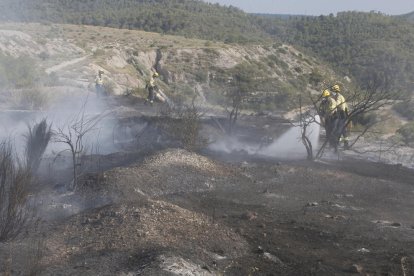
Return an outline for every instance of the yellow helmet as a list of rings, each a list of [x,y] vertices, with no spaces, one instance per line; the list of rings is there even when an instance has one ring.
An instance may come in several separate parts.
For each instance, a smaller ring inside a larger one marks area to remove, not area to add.
[[[330,93],[328,89],[325,89],[322,94],[322,97],[329,97],[330,95]]]
[[[336,85],[333,85],[331,89],[332,89],[332,91],[336,92],[340,92],[340,86],[338,84],[334,84]]]
[[[153,77],[159,77],[159,74],[156,72],[154,72],[153,75]]]

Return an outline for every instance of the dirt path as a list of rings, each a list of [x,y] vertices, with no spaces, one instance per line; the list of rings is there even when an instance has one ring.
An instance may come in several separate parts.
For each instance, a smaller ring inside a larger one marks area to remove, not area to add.
[[[64,62],[57,65],[55,65],[46,69],[45,72],[48,74],[61,70],[66,67],[72,65],[73,65],[85,60],[87,58],[91,56],[92,55],[88,55],[78,58],[67,61]]]

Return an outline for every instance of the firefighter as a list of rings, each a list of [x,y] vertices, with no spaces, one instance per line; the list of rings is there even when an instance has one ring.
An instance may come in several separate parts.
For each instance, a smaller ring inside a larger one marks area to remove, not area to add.
[[[337,116],[338,117],[337,122],[336,128],[338,131],[338,138],[339,142],[344,142],[344,147],[345,149],[349,149],[349,139],[347,129],[347,123],[349,115],[349,109],[346,101],[344,96],[340,93],[341,91],[340,87],[337,83],[331,87],[332,95],[336,102]]]
[[[155,83],[155,79],[159,77],[159,74],[156,72],[154,72],[150,77],[147,82],[146,84],[146,88],[148,91],[148,96],[146,100],[146,104],[148,102],[152,105],[155,99],[155,92],[156,88],[157,88]]]
[[[103,77],[104,71],[99,69],[98,74],[95,79],[95,85],[97,96],[100,97],[104,95]]]
[[[330,145],[335,147],[336,148],[335,138],[332,134],[333,129],[334,129],[337,122],[337,103],[335,99],[331,96],[331,94],[328,89],[325,89],[322,94],[322,98],[321,103],[319,107],[319,113],[321,117],[322,124],[324,125],[326,133],[326,136],[328,140]]]

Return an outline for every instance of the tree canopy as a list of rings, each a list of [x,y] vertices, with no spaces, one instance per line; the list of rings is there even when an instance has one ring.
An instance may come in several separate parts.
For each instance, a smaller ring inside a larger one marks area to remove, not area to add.
[[[369,79],[370,75],[374,71],[385,76],[391,76],[396,83],[397,87],[407,91],[413,90],[414,64],[414,54],[412,50],[414,46],[414,25],[400,17],[387,16],[379,13],[343,12],[336,16],[302,17],[293,18],[287,21],[284,36],[285,41],[311,51],[324,60],[328,62],[345,74],[349,74],[358,80],[359,84],[364,85]]]
[[[67,0],[4,0],[0,6],[7,12],[0,14],[0,20],[35,21],[103,26],[116,28],[137,29],[168,34],[182,35],[188,37],[193,37],[239,43],[263,39],[267,35],[254,22],[255,18],[234,7],[224,7],[217,4],[206,3],[202,1],[190,0],[122,0],[118,1],[106,0],[79,0],[75,1]]]

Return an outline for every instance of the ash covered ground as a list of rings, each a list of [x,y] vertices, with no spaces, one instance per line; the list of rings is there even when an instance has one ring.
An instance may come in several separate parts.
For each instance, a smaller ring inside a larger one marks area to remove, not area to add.
[[[271,116],[241,116],[238,129],[239,141],[247,142],[231,152],[204,150],[197,153],[178,148],[156,127],[154,108],[138,103],[134,106],[118,106],[116,120],[121,127],[116,127],[112,140],[117,149],[108,154],[90,154],[85,161],[85,170],[75,191],[67,191],[64,184],[71,181],[70,165],[64,157],[60,159],[44,157],[40,185],[34,194],[40,220],[16,242],[0,244],[0,274],[25,275],[32,271],[40,275],[353,275],[413,275],[414,247],[414,171],[403,166],[353,159],[342,154],[340,160],[331,158],[315,162],[252,154],[247,145],[256,145],[260,149],[282,135],[289,127],[282,118]],[[210,119],[204,121],[204,133],[220,133],[219,123]],[[58,162],[68,163],[54,168]],[[116,136],[123,132],[129,135]]]

